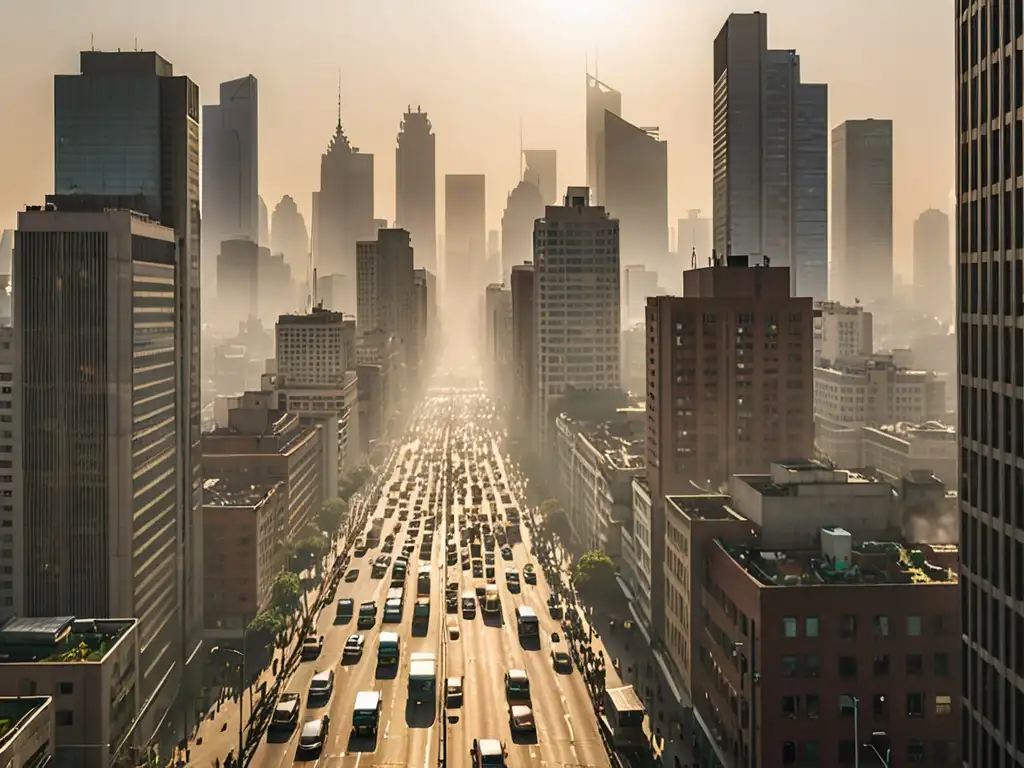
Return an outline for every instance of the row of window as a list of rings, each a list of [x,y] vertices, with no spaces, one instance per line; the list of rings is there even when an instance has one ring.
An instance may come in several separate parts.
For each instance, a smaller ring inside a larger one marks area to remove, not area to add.
[[[792,678],[799,677],[818,677],[820,673],[820,657],[816,654],[807,654],[802,657],[795,655],[786,655],[782,657],[782,673],[784,677]],[[838,674],[840,678],[849,679],[859,677],[858,660],[855,656],[844,655],[838,657]],[[875,654],[872,659],[872,676],[877,677],[888,677],[893,669],[892,657],[888,654]],[[919,653],[905,654],[903,669],[907,675],[922,675],[925,671],[925,656]],[[935,652],[932,657],[931,674],[940,677],[947,677],[950,672],[950,658],[947,652]]]
[[[838,634],[839,638],[856,638],[858,634],[858,616],[854,614],[844,614],[839,617]],[[921,636],[925,623],[920,615],[903,616],[904,635],[908,637]],[[800,636],[800,620],[793,615],[782,618],[782,635],[787,638],[795,638]],[[872,622],[873,633],[875,637],[885,637],[891,634],[890,618],[885,615],[875,615]],[[817,638],[820,634],[820,619],[816,616],[805,616],[803,622],[803,636]],[[946,631],[946,618],[941,615],[934,615],[930,629],[932,634],[941,635]]]
[[[781,715],[788,719],[795,719],[802,716],[811,719],[818,719],[821,714],[821,698],[816,693],[806,695],[785,695],[781,697]],[[904,711],[906,718],[923,718],[926,714],[926,695],[921,692],[906,693]],[[867,714],[864,705],[857,699],[847,694],[840,694],[837,700],[837,711],[842,716],[852,718],[855,713],[862,718]],[[872,694],[870,714],[877,721],[887,721],[891,715],[891,696],[884,693]],[[934,695],[932,711],[936,716],[952,715],[952,695]]]
[[[811,767],[836,765],[852,765],[860,759],[868,760],[882,758],[895,764],[920,764],[928,760],[931,765],[941,765],[952,764],[958,752],[956,741],[935,741],[928,751],[924,741],[915,739],[908,740],[905,755],[896,756],[888,754],[889,750],[884,748],[876,755],[871,746],[863,745],[859,755],[855,754],[855,741],[850,739],[839,741],[829,754],[823,754],[821,742],[816,740],[790,741],[782,742],[781,759],[782,765],[797,765]]]

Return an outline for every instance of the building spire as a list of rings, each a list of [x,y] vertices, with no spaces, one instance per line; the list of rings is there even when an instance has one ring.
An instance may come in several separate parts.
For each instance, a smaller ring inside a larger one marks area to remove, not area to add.
[[[342,79],[341,70],[339,67],[338,74],[338,86],[337,109],[337,121],[336,132],[340,135],[342,131],[341,114],[341,97]]]

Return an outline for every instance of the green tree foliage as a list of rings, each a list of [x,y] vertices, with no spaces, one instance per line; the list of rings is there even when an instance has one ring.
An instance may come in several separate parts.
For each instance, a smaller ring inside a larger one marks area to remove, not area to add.
[[[574,573],[575,582],[580,589],[596,595],[604,593],[615,588],[615,567],[613,562],[607,554],[599,550],[591,550],[582,554],[575,564]]]
[[[301,597],[301,587],[298,576],[294,573],[287,571],[282,571],[276,577],[272,587],[271,607],[283,616],[291,615],[299,606]]]
[[[544,501],[540,504],[539,512],[543,520],[547,520],[557,514],[562,512],[561,505],[556,499],[551,498]]]
[[[335,498],[326,500],[321,504],[317,514],[317,524],[321,530],[331,535],[336,534],[349,505],[343,500],[339,498]]]
[[[255,647],[267,647],[274,643],[285,628],[285,620],[278,609],[272,607],[258,614],[248,626],[248,641]]]
[[[364,465],[348,473],[339,483],[338,496],[342,501],[347,502],[364,484],[369,478],[371,473],[370,468]]]
[[[294,555],[295,569],[300,571],[305,570],[315,570],[321,559],[328,551],[329,540],[315,524],[310,524],[295,542],[294,547]]]

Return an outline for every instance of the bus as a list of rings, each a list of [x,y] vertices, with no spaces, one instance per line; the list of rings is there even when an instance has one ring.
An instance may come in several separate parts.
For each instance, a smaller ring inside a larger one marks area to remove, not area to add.
[[[431,588],[431,565],[423,565],[418,568],[417,575],[417,595],[429,595]]]
[[[518,635],[521,637],[535,637],[539,636],[539,621],[536,612],[531,608],[527,606],[521,606],[516,609],[516,618]]]
[[[599,718],[599,723],[605,731],[616,749],[635,749],[642,748],[649,742],[643,728],[645,709],[642,702],[631,685],[605,690],[604,712]]]
[[[500,602],[498,588],[496,584],[488,584],[485,589],[484,604],[483,609],[485,613],[496,613],[500,611]]]

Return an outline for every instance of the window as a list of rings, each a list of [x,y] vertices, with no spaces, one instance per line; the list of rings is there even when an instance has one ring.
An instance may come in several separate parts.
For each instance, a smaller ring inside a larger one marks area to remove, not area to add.
[[[845,614],[840,617],[839,628],[839,635],[843,638],[852,638],[856,637],[857,627],[856,616],[852,614]]]
[[[808,654],[805,658],[805,670],[808,677],[816,678],[820,676],[820,657],[816,654]]]
[[[784,677],[796,677],[798,673],[798,657],[794,655],[786,655],[782,657],[782,672]]]
[[[890,711],[889,698],[886,694],[875,694],[872,698],[872,712],[876,720],[888,720]]]
[[[890,673],[890,656],[887,654],[876,654],[873,659],[873,674],[877,677],[887,677]]]
[[[907,636],[920,636],[922,623],[920,616],[907,616]]]
[[[921,693],[908,693],[906,697],[906,713],[908,717],[924,717],[924,695]]]
[[[805,637],[819,637],[819,618],[816,616],[807,616],[805,619]]]
[[[783,617],[783,636],[787,638],[793,638],[797,637],[797,621],[796,617]]]
[[[806,740],[802,742],[802,760],[801,764],[804,766],[820,766],[820,743],[816,740]]]
[[[796,743],[792,741],[784,741],[782,744],[782,765],[795,765],[797,761],[797,754]]]
[[[936,676],[945,677],[949,675],[949,654],[944,652],[939,652],[934,654],[934,672]]]
[[[59,682],[59,693],[62,695],[68,695],[73,694],[74,690],[74,684],[71,682]]]
[[[808,719],[818,719],[820,714],[820,697],[815,694],[810,694],[806,696],[805,703],[805,712]]]
[[[889,620],[888,616],[876,615],[874,618],[874,627],[875,635],[880,637],[889,636]]]
[[[906,659],[906,673],[909,675],[918,675],[923,674],[923,669],[924,667],[922,654],[907,654]]]
[[[857,659],[853,656],[840,656],[838,660],[838,666],[839,676],[842,678],[855,678],[857,675]]]
[[[838,748],[838,762],[841,764],[853,764],[855,757],[854,740],[843,739],[839,741]]]
[[[916,739],[912,739],[908,741],[907,752],[907,759],[908,763],[923,763],[925,759],[925,750],[923,741]]]
[[[72,710],[57,710],[55,714],[55,724],[58,726],[71,726],[73,723],[73,714]]]
[[[935,695],[935,715],[949,715],[952,711],[952,700],[950,695]]]
[[[783,717],[790,719],[797,718],[799,707],[797,696],[782,696],[782,711]]]

